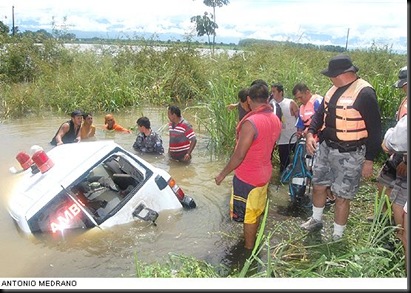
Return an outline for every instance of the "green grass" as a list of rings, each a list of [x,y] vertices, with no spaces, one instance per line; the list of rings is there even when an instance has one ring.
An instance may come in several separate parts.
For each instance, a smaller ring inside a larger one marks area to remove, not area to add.
[[[382,246],[389,241],[393,241],[396,227],[387,224],[391,216],[391,208],[389,204],[386,211],[382,213],[382,206],[387,203],[384,198],[380,198],[372,185],[366,184],[361,187],[356,200],[352,202],[348,225],[343,237],[337,241],[332,241],[330,229],[325,228],[324,235],[319,232],[307,233],[299,227],[301,219],[297,218],[289,218],[279,221],[269,216],[270,211],[268,202],[258,233],[256,243],[251,255],[240,269],[222,268],[218,266],[212,266],[203,261],[186,256],[170,254],[170,259],[164,263],[148,264],[138,262],[136,256],[136,277],[160,277],[175,278],[179,277],[212,278],[328,278],[406,278],[404,251],[401,242],[396,242],[394,251],[387,250]],[[331,226],[333,221],[333,206],[324,216],[326,225]],[[372,213],[381,214],[381,217],[375,217],[373,223],[366,220]]]
[[[38,46],[34,41],[26,38],[0,43],[0,120],[19,118],[29,115],[41,115],[47,111],[67,114],[78,108],[95,113],[118,112],[131,107],[149,104],[160,106],[176,104],[182,108],[195,107],[201,124],[210,135],[210,148],[213,156],[228,155],[234,146],[234,131],[237,119],[235,112],[227,112],[225,105],[237,102],[237,94],[240,89],[248,86],[254,79],[265,79],[268,83],[281,82],[285,89],[285,96],[292,97],[291,90],[296,82],[306,82],[313,93],[324,95],[331,84],[329,79],[319,73],[326,67],[329,59],[338,53],[282,44],[257,44],[245,47],[233,54],[224,51],[211,57],[200,53],[194,45],[189,43],[169,44],[160,51],[149,42],[139,42],[139,49],[123,43],[101,48],[99,55],[92,51],[81,51],[75,47],[69,50],[63,47],[61,43],[49,40]],[[398,69],[407,64],[407,56],[393,53],[388,49],[372,47],[367,50],[357,50],[347,52],[360,69],[359,74],[373,85],[376,90],[385,128],[390,122],[403,96],[402,92],[392,87],[397,78]]]
[[[185,43],[168,46],[163,50],[157,50],[148,43],[140,43],[139,50],[124,44],[100,50],[100,54],[65,49],[60,43],[49,40],[39,47],[34,40],[23,38],[8,42],[0,42],[0,120],[19,118],[29,115],[41,115],[45,112],[70,113],[74,108],[97,113],[125,111],[131,107],[148,104],[162,106],[174,104],[194,112],[201,128],[205,129],[210,139],[209,148],[211,157],[226,156],[231,153],[235,144],[235,129],[238,119],[235,111],[228,112],[225,105],[237,102],[237,92],[256,79],[265,79],[268,83],[281,82],[285,87],[285,96],[292,97],[291,90],[296,82],[306,82],[312,92],[323,95],[331,85],[329,79],[321,75],[320,71],[327,67],[328,60],[338,53],[313,49],[299,48],[282,44],[262,44],[247,47],[233,55],[226,53],[204,56],[192,45]],[[334,243],[329,240],[329,236],[303,234],[296,218],[273,222],[268,214],[258,234],[258,241],[255,251],[242,269],[231,273],[230,277],[355,277],[370,278],[405,277],[404,257],[401,244],[392,252],[382,249],[381,244],[393,237],[393,228],[377,220],[372,223],[365,222],[368,215],[381,211],[382,200],[375,196],[375,183],[366,182],[361,188],[356,200],[352,204],[348,227],[342,240]],[[401,92],[391,86],[397,79],[398,70],[407,63],[407,56],[393,53],[388,49],[372,47],[366,50],[348,51],[354,63],[360,68],[359,75],[372,84],[376,91],[382,117],[387,125],[393,116],[403,96]],[[220,268],[214,268],[201,260],[171,254],[168,263],[147,265],[139,262],[136,254],[136,277],[222,277]],[[332,211],[324,216],[326,221],[332,223]]]

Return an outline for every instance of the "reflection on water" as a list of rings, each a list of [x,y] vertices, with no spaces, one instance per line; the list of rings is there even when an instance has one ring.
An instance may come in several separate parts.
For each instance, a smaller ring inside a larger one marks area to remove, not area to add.
[[[55,235],[43,234],[32,236],[27,236],[19,232],[7,211],[7,196],[14,183],[9,168],[13,166],[20,169],[15,157],[19,151],[28,151],[34,143],[49,151],[50,147],[49,142],[62,122],[66,121],[70,117],[45,115],[45,117],[30,117],[18,120],[7,121],[0,125],[0,130],[3,136],[2,153],[0,160],[0,193],[1,197],[0,214],[0,222],[2,241],[0,277],[130,277],[135,275],[135,258],[146,263],[167,261],[170,253],[182,254],[204,260],[214,265],[219,265],[225,257],[242,238],[242,225],[229,220],[229,200],[232,176],[228,176],[219,187],[215,185],[214,176],[225,166],[225,161],[211,160],[207,147],[208,140],[203,133],[198,133],[198,141],[190,164],[182,164],[168,159],[167,155],[158,155],[142,154],[142,158],[156,166],[169,172],[186,194],[194,198],[198,208],[191,210],[168,211],[160,213],[155,225],[149,222],[137,221],[105,230],[95,229],[87,231],[66,231],[64,235]],[[138,117],[144,115],[150,118],[153,129],[160,132],[163,139],[164,149],[168,150],[168,136],[166,108],[146,108],[115,114],[117,122],[128,128],[134,127]],[[97,127],[96,138],[114,140],[128,150],[134,152],[132,148],[137,133],[127,134],[102,131],[105,113],[94,114],[94,123]],[[288,205],[287,187],[271,185],[269,191],[272,206],[270,210],[271,223],[282,219],[275,209],[276,205]],[[182,113],[197,130],[196,121],[187,113]]]

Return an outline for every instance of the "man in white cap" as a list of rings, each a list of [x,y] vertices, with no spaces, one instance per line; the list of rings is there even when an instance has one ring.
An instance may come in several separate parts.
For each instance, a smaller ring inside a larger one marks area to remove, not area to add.
[[[326,190],[327,186],[331,186],[331,190],[336,197],[334,217],[334,228],[332,238],[335,241],[341,238],[346,227],[350,208],[350,203],[354,198],[358,190],[361,177],[368,178],[373,174],[373,162],[381,149],[381,117],[375,91],[371,85],[357,75],[358,69],[347,55],[340,55],[333,57],[329,62],[328,67],[320,73],[330,78],[333,85],[326,93],[320,106],[313,116],[306,137],[306,148],[308,153],[315,156],[313,167],[313,209],[312,217],[300,227],[309,231],[321,229],[323,225],[322,218],[327,196]],[[319,134],[319,144],[318,149],[314,134]]]

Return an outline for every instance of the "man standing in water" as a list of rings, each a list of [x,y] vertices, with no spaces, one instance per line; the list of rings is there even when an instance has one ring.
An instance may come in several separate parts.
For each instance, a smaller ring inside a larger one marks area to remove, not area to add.
[[[66,143],[76,143],[81,141],[81,135],[80,130],[83,119],[83,114],[81,110],[76,110],[71,113],[71,120],[65,122],[60,126],[55,135],[50,142],[51,145],[56,146]]]
[[[172,159],[183,162],[190,162],[192,155],[193,149],[195,148],[197,141],[195,133],[190,123],[181,116],[181,111],[179,107],[175,106],[168,106],[169,129],[169,155]]]
[[[234,221],[243,222],[244,244],[245,249],[250,250],[254,248],[260,217],[265,208],[267,197],[267,191],[272,172],[271,154],[276,142],[280,135],[281,129],[281,123],[278,117],[274,114],[272,109],[268,102],[268,87],[261,83],[256,83],[249,88],[249,92],[247,98],[251,111],[245,115],[243,119],[238,123],[236,131],[236,144],[234,152],[226,166],[223,169],[214,179],[218,186],[230,172],[234,171],[232,195],[230,201],[230,216]]]

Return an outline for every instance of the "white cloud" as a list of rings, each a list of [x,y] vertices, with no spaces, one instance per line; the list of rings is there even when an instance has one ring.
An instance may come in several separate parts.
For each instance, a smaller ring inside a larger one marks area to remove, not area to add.
[[[404,48],[406,44],[407,32],[407,2],[402,0],[247,0],[231,0],[228,5],[216,9],[216,21],[219,26],[217,33],[217,42],[229,39],[236,42],[244,38],[260,38],[265,39],[310,41],[308,35],[321,34],[329,38],[318,40],[311,38],[311,42],[330,42],[334,40],[346,38],[348,28],[350,39],[359,38],[363,44],[371,45],[376,40]],[[21,30],[51,29],[52,16],[57,23],[63,23],[63,18],[67,17],[68,28],[74,30],[110,32],[112,34],[119,32],[132,34],[137,32],[178,34],[182,37],[192,32],[193,26],[189,19],[195,15],[203,15],[204,11],[212,12],[211,8],[205,6],[202,0],[152,0],[148,1],[100,0],[2,0],[0,4],[0,20],[11,27],[12,6],[14,6],[15,24]],[[36,27],[27,25],[33,22],[39,23]]]

